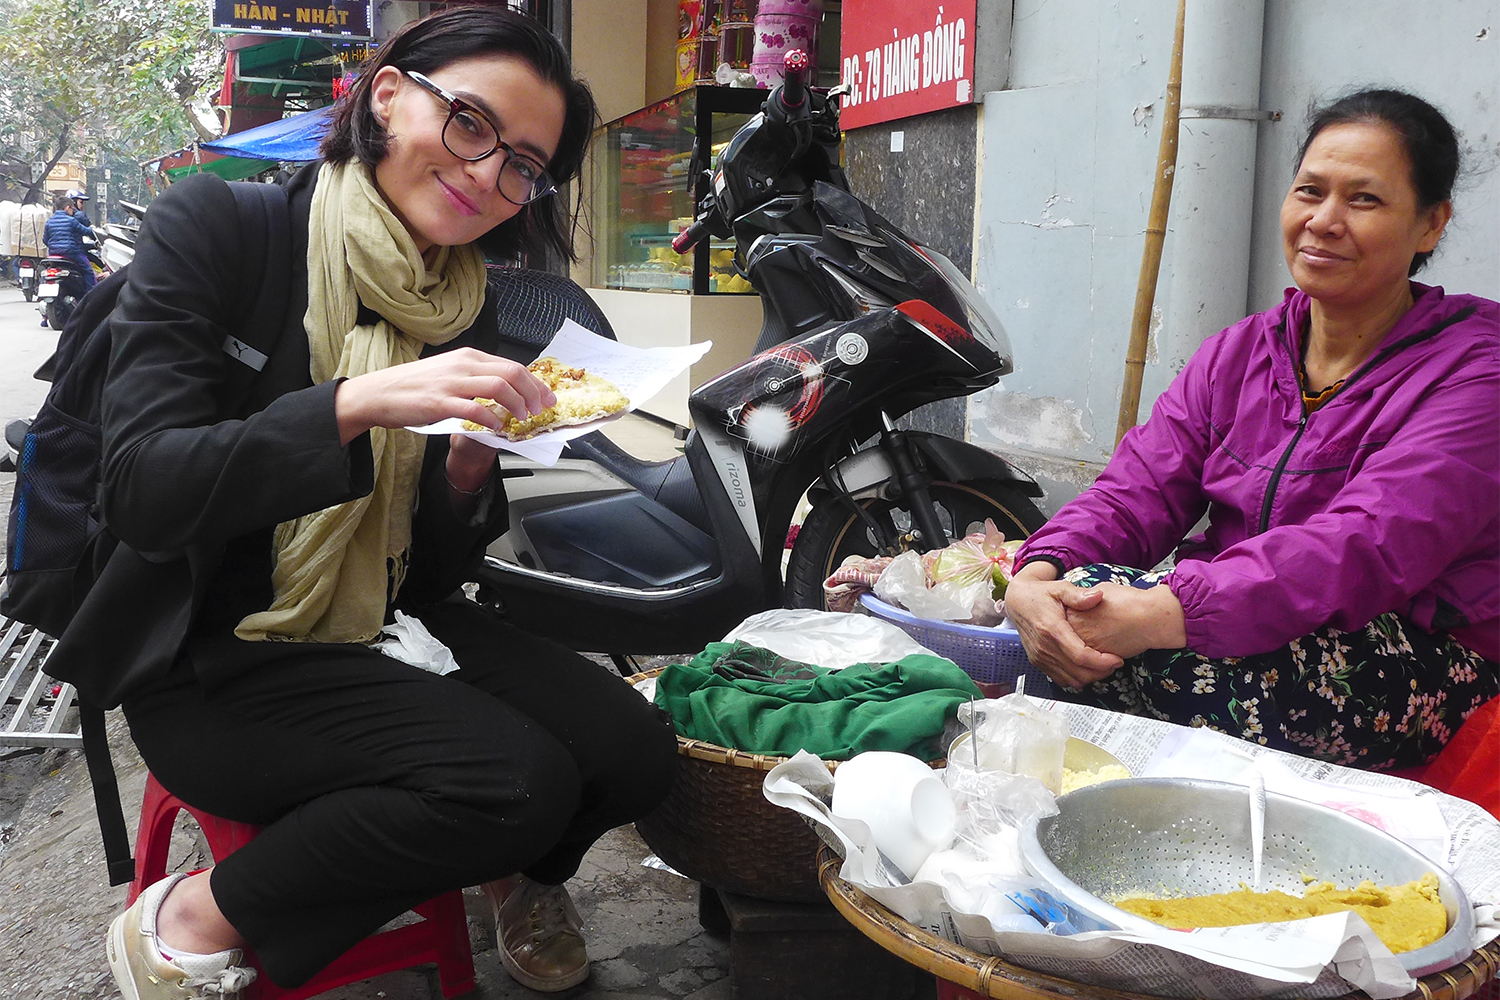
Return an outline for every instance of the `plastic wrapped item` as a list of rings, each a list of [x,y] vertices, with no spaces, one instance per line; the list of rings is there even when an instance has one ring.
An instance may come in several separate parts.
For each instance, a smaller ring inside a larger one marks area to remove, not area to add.
[[[1053,816],[1058,812],[1054,795],[1038,777],[984,767],[982,743],[980,760],[976,766],[973,745],[966,734],[955,741],[950,749],[944,781],[953,796],[957,812],[956,835],[974,857],[988,869],[1011,875],[1023,875],[1026,871],[1019,845],[1019,830],[1029,819]],[[963,722],[971,712],[969,706],[960,706],[960,717]]]
[[[992,596],[997,601],[1002,599],[1013,572],[1012,567],[1015,554],[1023,544],[1021,540],[1007,541],[991,519],[986,519],[984,531],[973,533],[943,548],[924,554],[923,561],[929,580],[935,584],[952,580],[965,585],[983,580],[990,582]]]
[[[977,758],[980,769],[1002,771],[1036,778],[1055,796],[1061,789],[1063,759],[1069,730],[1066,718],[1059,712],[1051,712],[1019,691],[1001,698],[960,705],[958,713],[960,722],[969,725],[978,742]],[[964,752],[953,755],[949,754],[963,760]]]
[[[914,552],[906,552],[896,557],[881,575],[875,586],[875,594],[882,600],[904,608],[918,617],[952,621],[969,621],[973,615],[976,602],[992,603],[989,580],[980,580],[966,584],[950,581],[929,587],[921,556]]]
[[[748,89],[754,88],[758,86],[754,76],[745,70],[737,69],[728,63],[721,61],[715,72],[715,82],[720,85]],[[729,291],[746,291],[754,287],[745,282],[746,288],[735,287],[723,289]],[[740,281],[737,276],[728,276]]]
[[[772,609],[747,618],[723,639],[727,642],[741,642],[767,649],[785,658],[837,670],[856,663],[890,663],[909,655],[930,653],[898,627],[866,615],[837,613],[803,609]]]
[[[993,931],[1046,932],[1059,935],[1070,935],[1088,931],[1109,929],[1105,924],[1058,899],[1044,881],[1030,876],[1009,876],[977,871],[964,880],[946,879],[941,881],[948,904],[961,912],[985,917]]]
[[[835,773],[831,809],[834,817],[861,821],[867,825],[880,853],[909,878],[916,875],[931,854],[949,847],[954,837],[956,813],[950,792],[930,766],[907,754],[882,751],[862,752],[840,765]]]

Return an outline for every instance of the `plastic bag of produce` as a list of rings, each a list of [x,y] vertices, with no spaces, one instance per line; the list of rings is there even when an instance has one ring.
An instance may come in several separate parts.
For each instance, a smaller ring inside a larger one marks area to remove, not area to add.
[[[993,605],[990,595],[990,584],[986,579],[965,584],[955,581],[948,581],[929,587],[921,556],[913,551],[896,557],[880,576],[875,587],[875,593],[881,600],[904,608],[918,617],[954,621],[967,621],[972,618],[975,601],[983,601]]]

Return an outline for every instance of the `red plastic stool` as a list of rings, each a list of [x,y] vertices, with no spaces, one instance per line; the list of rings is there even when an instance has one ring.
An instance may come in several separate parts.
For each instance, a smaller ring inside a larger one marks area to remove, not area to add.
[[[289,990],[276,986],[262,973],[244,993],[245,1000],[301,1000],[334,988],[380,974],[430,962],[437,964],[442,995],[446,998],[464,995],[475,989],[473,962],[461,891],[452,890],[414,908],[422,921],[371,935],[342,955],[306,984]],[[250,842],[260,830],[256,826],[226,820],[190,806],[169,793],[148,772],[137,838],[135,878],[129,889],[127,904],[133,903],[143,888],[165,877],[169,846],[176,813],[186,811],[198,822],[216,863]]]
[[[936,975],[936,994],[937,1000],[986,1000],[986,998],[981,994]]]

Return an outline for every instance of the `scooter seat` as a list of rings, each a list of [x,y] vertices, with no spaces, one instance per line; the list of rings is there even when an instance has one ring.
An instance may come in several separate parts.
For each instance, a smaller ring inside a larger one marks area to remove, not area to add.
[[[642,460],[623,450],[601,432],[595,432],[569,441],[562,457],[593,461],[632,486],[644,496],[655,501],[707,533],[713,534],[710,518],[685,456],[657,462]]]
[[[502,353],[525,364],[535,359],[556,333],[565,319],[570,319],[594,333],[609,340],[617,339],[607,318],[584,289],[567,277],[533,269],[491,266],[487,270],[487,280],[495,301]]]

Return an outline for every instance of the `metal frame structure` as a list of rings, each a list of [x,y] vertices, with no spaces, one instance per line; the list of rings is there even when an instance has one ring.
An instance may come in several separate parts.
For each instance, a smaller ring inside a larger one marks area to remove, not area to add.
[[[24,623],[0,616],[0,749],[38,747],[82,749],[82,738],[74,708],[77,693],[71,684],[57,682],[46,674],[46,662],[55,644],[54,638]]]

